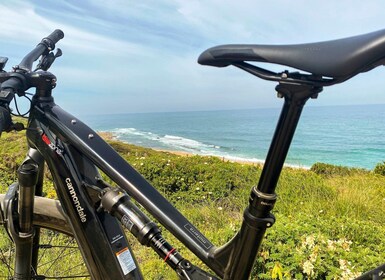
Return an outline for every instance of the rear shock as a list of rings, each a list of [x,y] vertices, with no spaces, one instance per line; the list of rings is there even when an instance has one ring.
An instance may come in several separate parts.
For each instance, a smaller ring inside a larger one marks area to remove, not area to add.
[[[191,262],[182,257],[175,248],[168,241],[164,239],[158,226],[153,222],[132,202],[127,194],[119,191],[119,190],[110,188],[102,194],[100,207],[116,218],[134,235],[141,244],[152,248],[172,269],[176,271],[181,279],[187,279],[212,280],[219,279],[191,264]]]

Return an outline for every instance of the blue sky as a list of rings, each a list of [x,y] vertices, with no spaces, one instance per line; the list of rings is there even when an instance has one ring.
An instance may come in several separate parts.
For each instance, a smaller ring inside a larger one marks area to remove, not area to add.
[[[58,28],[64,31],[65,37],[57,46],[63,50],[63,57],[57,60],[51,70],[58,78],[58,85],[54,93],[56,102],[71,113],[82,114],[137,112],[206,110],[276,107],[281,105],[274,92],[275,83],[260,80],[233,67],[219,68],[199,66],[196,61],[200,53],[210,47],[221,44],[236,43],[269,44],[292,44],[326,40],[352,36],[385,28],[385,2],[380,0],[374,1],[341,0],[337,1],[308,1],[302,0],[290,1],[278,0],[274,1],[244,0],[237,1],[215,0],[196,1],[186,0],[131,1],[127,0],[58,1],[54,0],[36,1],[21,1],[7,0],[0,3],[0,55],[9,57],[7,69],[19,62],[21,58],[45,36]],[[368,104],[385,103],[385,69],[381,66],[375,70],[358,76],[343,84],[324,89],[318,100],[310,102],[314,105]]]

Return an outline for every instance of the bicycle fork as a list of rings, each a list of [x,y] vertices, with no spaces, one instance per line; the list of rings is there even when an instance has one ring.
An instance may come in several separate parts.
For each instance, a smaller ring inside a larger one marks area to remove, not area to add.
[[[31,279],[33,251],[33,242],[35,234],[33,223],[33,213],[35,189],[38,179],[38,174],[39,170],[38,166],[31,158],[27,158],[20,166],[17,172],[18,178],[18,182],[11,185],[7,193],[5,200],[6,209],[7,229],[15,244],[15,256],[14,279],[20,280],[25,279]]]

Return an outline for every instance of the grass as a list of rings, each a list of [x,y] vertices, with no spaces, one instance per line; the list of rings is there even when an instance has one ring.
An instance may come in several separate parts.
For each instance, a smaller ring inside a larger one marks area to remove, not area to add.
[[[277,188],[278,200],[273,211],[277,219],[274,226],[268,230],[255,266],[254,277],[258,274],[259,279],[283,278],[288,279],[348,279],[385,262],[385,176],[366,170],[332,166],[323,164],[315,164],[311,170],[284,168]],[[224,161],[215,157],[181,156],[130,145],[109,139],[109,143],[165,196],[216,245],[221,245],[228,241],[240,227],[243,209],[247,204],[251,187],[257,183],[261,172],[261,165],[246,165]],[[0,140],[0,169],[1,193],[15,178],[15,171],[23,158],[26,145],[20,133],[3,134]],[[146,279],[177,279],[174,273],[150,250],[139,245],[136,241],[132,240],[133,248]],[[183,256],[200,265],[200,261],[195,257],[169,233],[164,232],[164,236],[176,247]],[[55,195],[52,184],[47,182],[45,186],[45,194],[51,197]]]

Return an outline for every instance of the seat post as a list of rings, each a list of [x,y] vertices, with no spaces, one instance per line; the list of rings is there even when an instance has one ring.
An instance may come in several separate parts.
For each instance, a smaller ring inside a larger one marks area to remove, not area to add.
[[[306,102],[310,98],[316,98],[318,94],[323,88],[308,84],[281,83],[276,88],[279,97],[284,98],[284,104],[281,113],[270,147],[258,185],[252,188],[249,204],[244,213],[244,220],[240,231],[232,242],[233,251],[225,271],[224,279],[248,279],[252,266],[266,230],[274,224],[276,218],[269,212],[273,209],[276,199],[275,188],[289,149],[296,128],[303,108]],[[241,249],[247,248],[247,250]]]
[[[284,98],[284,103],[276,128],[265,162],[264,166],[257,188],[258,192],[269,194],[274,194],[275,189],[278,179],[286,158],[292,140],[304,106],[309,98],[317,98],[319,92],[321,92],[323,88],[307,84],[290,84],[280,83],[276,88],[277,93],[279,98]]]

